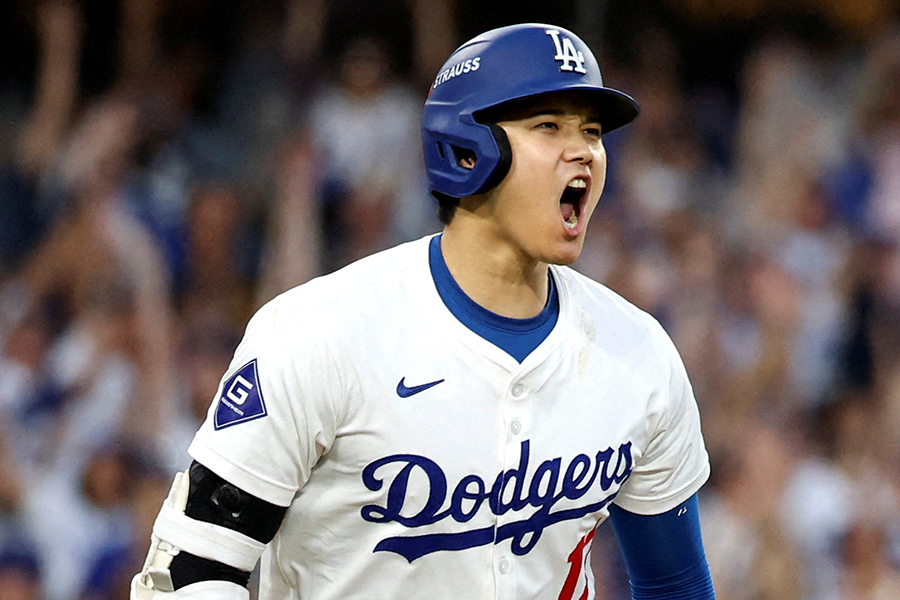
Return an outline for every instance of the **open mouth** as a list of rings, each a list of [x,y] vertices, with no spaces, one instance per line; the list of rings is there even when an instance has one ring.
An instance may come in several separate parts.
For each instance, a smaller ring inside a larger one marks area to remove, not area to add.
[[[582,178],[575,178],[568,183],[561,196],[560,203],[560,210],[565,227],[569,230],[575,230],[578,225],[588,188],[587,181]]]

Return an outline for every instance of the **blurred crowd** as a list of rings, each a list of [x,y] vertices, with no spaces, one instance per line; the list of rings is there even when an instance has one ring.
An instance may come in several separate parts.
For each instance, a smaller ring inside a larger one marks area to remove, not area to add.
[[[278,293],[379,249],[439,230],[435,206],[425,187],[417,125],[430,80],[457,43],[487,28],[531,19],[569,26],[598,47],[606,81],[638,98],[643,114],[632,126],[604,138],[610,158],[609,179],[577,267],[660,319],[683,355],[700,407],[714,474],[701,493],[705,542],[719,600],[896,600],[900,595],[900,13],[891,2],[860,3],[840,21],[833,2],[746,2],[766,15],[773,4],[804,6],[782,18],[702,13],[714,3],[673,0],[647,3],[661,10],[641,20],[598,2],[467,2],[463,0],[284,0],[280,2],[113,0],[102,3],[44,0],[10,4],[10,22],[33,48],[28,77],[0,76],[0,81],[0,271],[0,600],[107,600],[127,598],[127,584],[146,554],[150,528],[175,471],[190,464],[186,453],[252,311]],[[755,25],[725,53],[740,49],[729,81],[684,69],[691,48],[662,15],[715,28],[710,19],[751,20]],[[599,599],[627,599],[627,580],[609,528],[601,528],[593,549]]]

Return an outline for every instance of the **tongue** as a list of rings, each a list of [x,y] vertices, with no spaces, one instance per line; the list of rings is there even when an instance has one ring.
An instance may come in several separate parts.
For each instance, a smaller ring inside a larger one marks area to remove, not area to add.
[[[575,208],[573,204],[565,202],[560,204],[563,221],[568,221],[571,217],[575,211]]]

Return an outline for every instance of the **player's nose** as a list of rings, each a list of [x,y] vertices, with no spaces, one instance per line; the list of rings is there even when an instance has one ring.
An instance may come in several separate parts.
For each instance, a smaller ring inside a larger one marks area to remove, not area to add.
[[[563,156],[566,161],[579,162],[586,164],[590,164],[594,158],[594,149],[591,143],[580,130],[567,135]]]

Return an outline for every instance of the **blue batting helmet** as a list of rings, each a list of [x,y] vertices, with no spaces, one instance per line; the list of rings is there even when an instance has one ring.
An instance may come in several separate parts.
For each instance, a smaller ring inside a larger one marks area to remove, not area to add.
[[[631,97],[619,91],[604,87],[599,67],[593,53],[581,39],[567,29],[543,24],[519,24],[489,31],[464,44],[449,57],[436,77],[424,106],[422,128],[424,159],[431,192],[457,198],[487,191],[500,182],[509,170],[511,155],[505,133],[496,124],[479,122],[479,112],[515,100],[555,91],[582,90],[597,106],[603,134],[630,123],[638,114],[640,108]],[[460,158],[472,154],[477,158],[473,169],[459,165]]]

